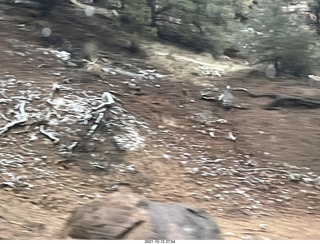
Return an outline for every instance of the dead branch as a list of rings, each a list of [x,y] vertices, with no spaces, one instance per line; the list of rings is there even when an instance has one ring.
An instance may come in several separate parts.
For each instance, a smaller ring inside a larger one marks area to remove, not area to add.
[[[8,121],[10,121],[4,114],[0,112],[0,117],[5,120]]]
[[[54,144],[57,144],[60,140],[59,138],[55,137],[54,133],[45,131],[44,129],[44,125],[41,125],[39,131],[40,129],[40,132],[46,136],[51,140],[52,140]]]
[[[111,19],[118,16],[119,15],[117,11],[115,10],[110,10],[103,8],[95,7],[81,3],[76,0],[69,0],[72,4],[76,5],[76,6],[85,10],[90,8],[94,9],[94,13],[97,14],[101,15],[107,18],[107,19]]]
[[[0,128],[0,135],[4,134],[6,132],[11,128],[17,125],[23,124],[23,123],[27,122],[27,119],[23,120],[16,120],[11,122],[4,126],[5,127]]]
[[[231,91],[240,91],[246,93],[248,96],[256,98],[265,97],[274,98],[274,99],[278,97],[280,95],[274,94],[255,94],[250,92],[245,88],[241,88],[241,87],[239,88],[230,88]]]
[[[93,111],[98,110],[105,107],[109,107],[115,103],[114,98],[113,100],[113,96],[112,94],[108,92],[104,92],[102,95],[102,102],[104,102],[96,107],[93,107],[92,109]]]
[[[71,153],[74,147],[75,148],[78,144],[80,142],[73,142],[68,148],[68,149]]]
[[[279,169],[271,168],[256,168],[252,169],[243,169],[240,171],[247,171],[245,172],[250,171],[271,171],[284,173],[288,173],[288,171]]]
[[[8,103],[12,101],[12,99],[2,99],[1,97],[0,102],[1,103]]]
[[[24,100],[22,103],[17,106],[19,108],[20,112],[21,113],[17,113],[16,116],[18,119],[11,122],[4,126],[5,127],[0,128],[0,135],[1,135],[6,132],[11,128],[17,125],[23,124],[27,122],[28,121],[28,117],[24,109],[25,104]]]
[[[98,117],[95,121],[93,126],[92,126],[87,134],[87,136],[90,136],[94,133],[101,121],[104,116],[104,112],[100,112]]]

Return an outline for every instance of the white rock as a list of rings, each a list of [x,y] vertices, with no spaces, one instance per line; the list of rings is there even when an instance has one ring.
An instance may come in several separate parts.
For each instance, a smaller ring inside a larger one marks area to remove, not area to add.
[[[260,224],[260,226],[259,224],[260,228],[264,229],[269,225],[265,224]]]
[[[276,70],[273,64],[269,64],[266,69],[265,72],[266,77],[271,78],[275,78],[276,76]]]
[[[228,132],[229,138],[234,141],[237,139],[237,138],[233,136],[232,132]]]

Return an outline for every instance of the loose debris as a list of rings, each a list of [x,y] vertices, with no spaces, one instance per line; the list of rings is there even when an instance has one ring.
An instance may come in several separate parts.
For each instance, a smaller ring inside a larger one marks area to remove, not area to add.
[[[30,80],[18,80],[13,74],[5,75],[6,80],[1,80],[0,101],[0,135],[7,134],[9,140],[20,141],[20,148],[25,152],[31,155],[37,155],[36,145],[46,143],[51,144],[67,162],[81,160],[82,164],[104,169],[106,164],[111,165],[109,154],[101,148],[101,152],[96,150],[95,143],[101,142],[114,145],[115,150],[130,151],[137,150],[145,146],[146,139],[140,132],[149,133],[147,124],[138,120],[122,107],[122,101],[116,97],[117,92],[111,91],[100,91],[96,94],[92,91],[79,89],[69,82],[65,83],[54,81],[45,81],[39,86],[37,82]],[[137,73],[126,71],[118,67],[109,67],[113,75],[125,75],[132,79],[143,79],[156,81],[165,76],[157,73],[155,69],[146,70],[137,68]],[[59,59],[68,67],[70,60],[70,53],[47,48],[38,48],[30,45],[29,50],[37,55],[44,55],[60,64]],[[83,160],[82,150],[91,150],[89,159]],[[60,81],[69,79],[61,76],[61,72],[52,71],[52,74],[57,76]],[[46,69],[48,64],[34,65],[40,69]],[[6,186],[13,185],[10,180],[5,182]],[[26,134],[24,138],[18,138],[22,134]],[[24,130],[16,130],[20,127]],[[12,133],[8,134],[10,129]]]

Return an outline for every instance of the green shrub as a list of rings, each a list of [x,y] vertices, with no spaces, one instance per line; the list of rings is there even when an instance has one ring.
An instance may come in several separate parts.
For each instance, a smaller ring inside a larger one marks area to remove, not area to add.
[[[278,75],[285,72],[298,76],[309,74],[317,65],[318,59],[314,56],[316,46],[317,38],[312,31],[308,29],[304,20],[298,13],[289,11],[286,1],[280,0],[265,0],[252,9],[246,27],[239,38],[240,42],[239,46],[243,51],[248,53],[252,57],[261,62],[273,63]]]

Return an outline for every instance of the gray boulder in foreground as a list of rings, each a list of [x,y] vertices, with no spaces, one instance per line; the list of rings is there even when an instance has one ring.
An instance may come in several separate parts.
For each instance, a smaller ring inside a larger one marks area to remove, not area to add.
[[[160,203],[148,201],[134,194],[124,194],[117,193],[110,195],[107,199],[90,202],[79,207],[74,210],[63,232],[63,238],[86,239],[108,239],[114,240],[118,239],[129,240],[154,239],[194,240],[221,239],[219,228],[208,213],[203,210],[187,205],[171,203]]]

